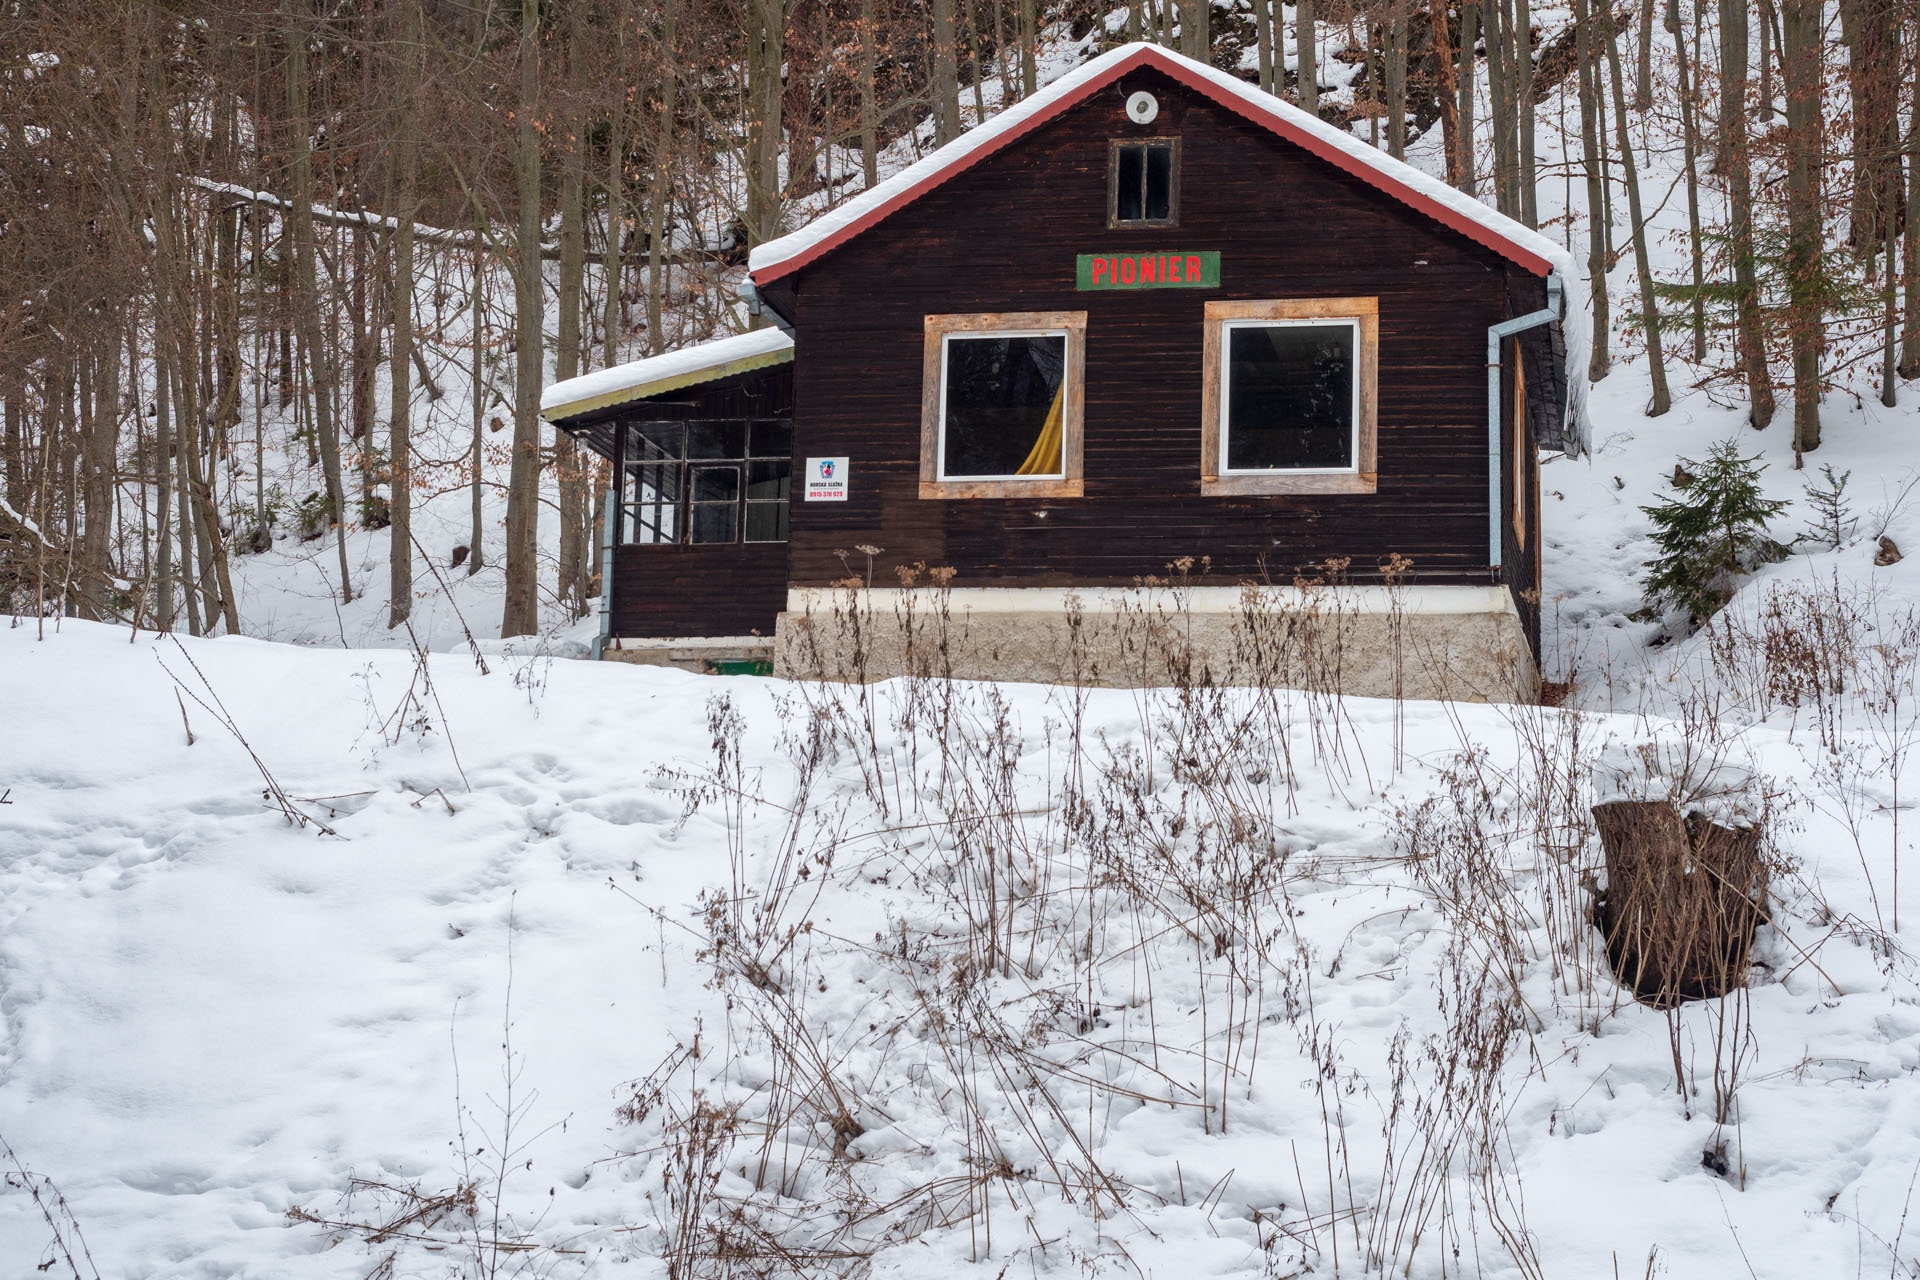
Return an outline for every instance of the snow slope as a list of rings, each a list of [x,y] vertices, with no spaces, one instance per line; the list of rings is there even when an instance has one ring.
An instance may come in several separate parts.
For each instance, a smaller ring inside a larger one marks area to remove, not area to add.
[[[502,1201],[511,1230],[545,1246],[538,1274],[661,1276],[674,1238],[667,1118],[706,1103],[740,1109],[714,1193],[774,1212],[844,1201],[875,1213],[858,1229],[787,1224],[796,1237],[860,1242],[876,1275],[1044,1273],[1252,1276],[1355,1267],[1362,1242],[1413,1230],[1414,1213],[1380,1204],[1395,1152],[1447,1125],[1411,1108],[1448,1097],[1445,1068],[1507,1008],[1488,1119],[1497,1189],[1543,1275],[1642,1274],[1651,1251],[1672,1276],[1887,1274],[1920,1146],[1920,986],[1908,956],[1870,926],[1889,912],[1885,817],[1869,817],[1861,859],[1835,820],[1804,805],[1780,829],[1802,869],[1776,884],[1777,929],[1763,930],[1736,1126],[1711,1124],[1712,1006],[1681,1015],[1682,1052],[1702,1093],[1680,1099],[1663,1015],[1623,999],[1603,970],[1567,976],[1583,942],[1552,937],[1553,857],[1526,834],[1527,739],[1557,741],[1568,760],[1663,728],[1631,718],[1408,704],[1397,771],[1393,703],[1348,701],[1338,747],[1314,754],[1330,724],[1296,704],[1284,734],[1298,772],[1290,800],[1275,740],[1247,747],[1226,785],[1269,819],[1286,867],[1243,919],[1244,989],[1223,960],[1181,933],[1186,888],[1133,861],[1148,897],[1067,828],[1074,723],[1087,777],[1141,784],[1135,751],[1159,756],[1139,803],[1211,885],[1231,882],[1193,841],[1215,826],[1193,797],[1214,794],[1165,754],[1196,727],[1175,696],[893,683],[835,710],[820,690],[601,664],[434,656],[430,693],[406,653],[297,650],[241,639],[176,642],[70,622],[57,634],[0,630],[0,702],[33,729],[0,748],[0,1129],[30,1168],[58,1180],[103,1276],[358,1276],[396,1250],[396,1275],[443,1275],[465,1255],[398,1238],[373,1249],[285,1215],[375,1215],[369,1191],[342,1205],[351,1179],[454,1188],[498,1141],[503,1019],[510,1015],[519,1131]],[[1459,751],[1483,751],[1495,802],[1467,815],[1487,833],[1518,923],[1512,948],[1466,922],[1442,845],[1409,845],[1411,807],[1457,793]],[[982,870],[951,814],[971,787],[1018,815],[1001,833],[1019,962],[1004,974],[970,974]],[[1449,1195],[1456,1242],[1428,1219],[1407,1274],[1524,1274],[1497,1241],[1472,1151],[1421,1198]],[[804,1026],[860,1133],[846,1143],[822,1117],[769,1116],[797,1059],[767,1027]],[[720,976],[713,947],[742,901],[773,913],[765,986]],[[46,1234],[27,1196],[0,1193],[0,1275],[28,1275]],[[1765,774],[1804,774],[1807,737],[1770,723],[1733,740]],[[897,1207],[950,1203],[986,1163],[989,1208],[945,1228]],[[663,1099],[637,1124],[614,1112],[679,1047]],[[806,728],[819,714],[847,730],[801,789]],[[950,694],[958,772],[943,779],[933,710]],[[767,1120],[784,1176],[765,1176],[755,1119]],[[267,796],[264,769],[311,825],[292,826]],[[1095,785],[1085,794],[1111,825],[1128,805]],[[1001,1035],[1025,1047],[1016,1074],[989,1051]],[[1724,1139],[1734,1173],[1703,1169],[1701,1153]],[[795,874],[785,839],[792,809],[807,872]],[[1487,983],[1510,960],[1517,1004]],[[686,791],[707,797],[682,828]],[[418,1234],[458,1235],[459,1216]]]

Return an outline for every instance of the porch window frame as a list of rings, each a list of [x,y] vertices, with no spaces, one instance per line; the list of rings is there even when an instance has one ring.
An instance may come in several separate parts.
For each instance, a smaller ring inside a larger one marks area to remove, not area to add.
[[[1225,496],[1275,494],[1376,493],[1377,483],[1378,297],[1339,298],[1208,301],[1204,310],[1200,487],[1203,494]],[[1229,406],[1227,336],[1234,327],[1325,324],[1347,322],[1355,329],[1352,465],[1342,468],[1229,469],[1226,463]]]
[[[791,535],[773,540],[747,537],[751,507],[782,506],[792,510],[791,419],[740,417],[622,421],[621,426],[617,547],[736,547],[785,544]],[[739,423],[742,435],[741,454],[736,457],[693,457],[688,437],[695,427],[712,422]],[[756,462],[784,462],[788,468],[787,497],[776,499],[756,499],[751,496],[752,470]],[[696,541],[693,535],[699,508],[731,508],[733,535],[728,541]],[[695,472],[708,469],[735,472],[736,491],[732,501],[696,498]],[[641,476],[648,468],[671,469],[675,477],[675,492],[670,496],[657,488],[646,502],[636,496]],[[656,443],[643,444],[647,427],[678,427],[679,448],[676,454],[647,455],[642,448],[659,449]],[[765,425],[778,425],[786,431],[788,454],[755,450],[756,429]],[[669,521],[673,527],[672,539],[660,537]],[[654,534],[652,541],[638,537],[643,528]]]
[[[926,315],[924,322],[923,390],[919,498],[935,500],[982,498],[1059,498],[1084,496],[1083,439],[1086,311],[946,314]],[[1061,473],[1044,477],[948,477],[944,475],[946,349],[949,337],[976,338],[1036,336],[1064,336],[1066,348],[1063,375]]]

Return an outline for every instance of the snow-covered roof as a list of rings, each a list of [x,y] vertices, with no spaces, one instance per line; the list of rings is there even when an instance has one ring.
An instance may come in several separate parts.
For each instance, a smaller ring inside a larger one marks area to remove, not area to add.
[[[545,387],[541,400],[541,414],[550,420],[566,418],[677,389],[792,360],[793,337],[778,328],[767,328],[699,344],[638,361],[611,366]]]
[[[1587,441],[1585,369],[1589,342],[1585,281],[1563,246],[1417,168],[1232,75],[1156,45],[1132,42],[1092,59],[883,182],[818,217],[797,231],[753,248],[748,265],[755,284],[763,286],[798,269],[869,228],[953,176],[1002,149],[1124,75],[1144,67],[1160,71],[1255,124],[1265,127],[1535,274],[1558,276],[1566,296],[1563,330],[1567,376],[1567,424],[1576,443]]]

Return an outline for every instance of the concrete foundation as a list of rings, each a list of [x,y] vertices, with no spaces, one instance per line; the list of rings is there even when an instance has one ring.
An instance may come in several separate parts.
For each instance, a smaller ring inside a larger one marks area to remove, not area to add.
[[[738,664],[772,663],[775,642],[770,637],[744,636],[740,637],[699,637],[660,639],[622,639],[609,641],[602,651],[602,659],[641,665],[667,666],[699,673],[736,669]]]
[[[1152,687],[1198,683],[1298,688],[1363,696],[1514,702],[1537,701],[1540,677],[1513,601],[1504,587],[1245,587],[1055,589],[1049,588],[793,589],[775,630],[773,673],[788,678],[870,681],[908,674],[1113,687]]]

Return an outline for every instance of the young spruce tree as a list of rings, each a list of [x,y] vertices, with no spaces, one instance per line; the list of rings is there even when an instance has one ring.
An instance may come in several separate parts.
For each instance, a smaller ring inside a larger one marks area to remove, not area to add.
[[[1735,577],[1762,564],[1782,558],[1786,549],[1768,534],[1768,522],[1786,508],[1787,502],[1766,499],[1761,492],[1758,457],[1742,457],[1731,440],[1713,446],[1704,464],[1683,459],[1675,474],[1677,495],[1644,510],[1652,520],[1661,554],[1648,564],[1648,574],[1642,579],[1645,607],[1639,616],[1652,619],[1671,604],[1685,607],[1692,622],[1702,620],[1723,606],[1733,593]]]

